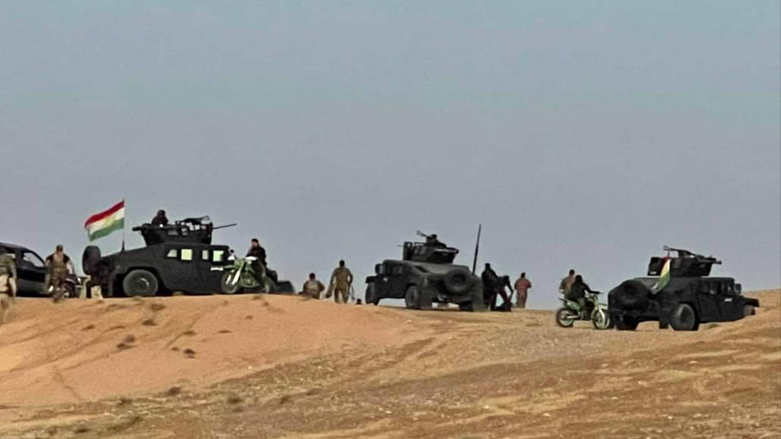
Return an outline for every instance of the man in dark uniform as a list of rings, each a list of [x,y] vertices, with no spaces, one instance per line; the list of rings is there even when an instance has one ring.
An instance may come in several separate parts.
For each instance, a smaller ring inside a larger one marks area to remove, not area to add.
[[[489,263],[485,263],[485,268],[481,276],[483,284],[485,304],[493,311],[498,309],[506,311],[509,311],[511,307],[510,297],[506,293],[505,288],[509,286],[512,292],[512,287],[507,276],[498,276]],[[499,294],[502,297],[503,301],[502,305],[497,308],[496,299]]]
[[[257,275],[259,281],[262,281],[263,275],[267,273],[267,257],[265,249],[260,244],[258,238],[253,238],[251,241],[251,245],[245,257],[252,257],[256,259],[251,262],[251,266]]]
[[[151,224],[157,226],[167,226],[169,223],[165,211],[161,209],[161,210],[158,211],[156,216],[152,219]]]
[[[438,240],[438,238],[437,234],[433,234],[426,236],[426,240],[425,245],[430,246],[438,248],[443,248],[447,247],[445,244]]]

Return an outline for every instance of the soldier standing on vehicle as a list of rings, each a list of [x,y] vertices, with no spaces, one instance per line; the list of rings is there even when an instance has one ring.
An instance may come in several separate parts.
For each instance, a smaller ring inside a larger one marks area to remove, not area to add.
[[[526,272],[522,272],[520,278],[516,279],[515,285],[515,289],[517,293],[517,306],[522,309],[525,308],[528,295],[528,290],[532,288],[532,284],[526,276]]]
[[[46,265],[49,270],[49,286],[53,288],[53,297],[55,302],[59,302],[63,297],[66,291],[64,286],[69,272],[75,274],[75,269],[71,260],[65,253],[62,245],[57,245],[55,252],[46,258]]]
[[[571,285],[574,283],[576,275],[574,269],[570,269],[569,274],[561,280],[559,288],[559,293],[565,295],[565,296],[569,293]]]
[[[442,243],[438,238],[437,234],[433,234],[426,236],[426,240],[425,245],[430,246],[438,248],[443,248],[447,247],[446,244]]]
[[[11,307],[15,300],[17,290],[16,277],[17,276],[15,262],[11,257],[5,254],[0,254],[0,324],[5,323]]]
[[[152,219],[151,224],[157,226],[164,227],[162,226],[167,226],[169,223],[165,210],[162,209],[157,212],[156,216]]]
[[[335,302],[338,303],[348,303],[349,295],[353,280],[353,276],[350,270],[346,266],[344,260],[341,260],[338,267],[333,271],[329,285],[329,290],[327,295],[327,299],[333,291]]]
[[[320,299],[321,293],[325,290],[325,286],[318,280],[316,278],[315,273],[309,273],[309,280],[304,283],[302,294],[307,297],[314,299]]]

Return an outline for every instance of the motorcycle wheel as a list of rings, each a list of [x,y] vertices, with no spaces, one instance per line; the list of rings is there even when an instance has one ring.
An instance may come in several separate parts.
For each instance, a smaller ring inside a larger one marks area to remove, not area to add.
[[[240,279],[234,282],[230,282],[234,276],[235,272],[233,271],[229,271],[224,273],[221,279],[221,289],[223,294],[234,294],[240,291]]]
[[[606,310],[597,308],[592,314],[592,322],[595,329],[599,330],[603,330],[610,329],[612,326],[610,317]]]
[[[568,308],[564,307],[557,310],[555,318],[558,325],[563,328],[568,328],[573,326],[574,321],[578,319],[578,315],[573,311]]]

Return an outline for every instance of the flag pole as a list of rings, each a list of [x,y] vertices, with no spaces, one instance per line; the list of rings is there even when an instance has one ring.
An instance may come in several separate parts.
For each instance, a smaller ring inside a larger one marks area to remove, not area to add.
[[[122,244],[121,251],[123,252],[125,251],[125,247],[126,227],[127,220],[126,211],[127,213],[126,206],[124,198],[123,201],[122,199],[123,207],[125,210],[125,216],[123,219],[122,240]]]
[[[476,274],[476,268],[479,250],[479,249],[481,234],[482,225],[480,224],[479,224],[474,255],[472,270],[472,274]]]

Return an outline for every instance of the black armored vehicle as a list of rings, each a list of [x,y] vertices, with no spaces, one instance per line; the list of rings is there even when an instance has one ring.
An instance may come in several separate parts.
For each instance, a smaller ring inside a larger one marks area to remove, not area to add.
[[[208,217],[183,219],[171,225],[162,226],[146,224],[132,229],[143,236],[146,246],[142,248],[125,251],[102,257],[98,247],[90,246],[85,249],[82,260],[82,266],[85,273],[91,276],[90,286],[100,286],[108,297],[120,295],[150,297],[162,293],[183,292],[197,294],[209,294],[220,291],[220,282],[225,267],[230,264],[229,260],[230,248],[224,245],[212,245],[212,231],[233,225],[214,227]]]
[[[697,329],[701,323],[714,322],[735,321],[754,314],[754,308],[759,306],[758,300],[742,296],[741,286],[731,277],[710,277],[712,266],[722,264],[716,258],[699,255],[687,250],[665,247],[668,256],[651,258],[648,270],[648,276],[625,281],[608,293],[608,308],[612,319],[619,330],[634,330],[641,321],[658,321],[661,329],[671,326],[675,330],[692,331]]]
[[[412,309],[431,309],[433,303],[456,303],[462,311],[480,311],[485,310],[482,281],[465,266],[452,264],[459,251],[438,241],[435,235],[428,236],[418,233],[426,238],[426,242],[404,242],[402,260],[386,260],[375,266],[375,275],[366,278],[367,288],[365,298],[367,304],[378,304],[380,300],[385,298],[404,299],[406,307]]]

